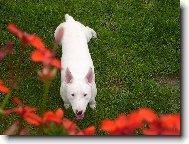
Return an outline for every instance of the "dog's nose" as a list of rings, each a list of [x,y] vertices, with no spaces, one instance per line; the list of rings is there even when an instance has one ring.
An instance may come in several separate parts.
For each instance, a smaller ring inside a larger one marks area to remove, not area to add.
[[[82,115],[83,112],[81,111],[76,110],[76,114],[78,115]]]

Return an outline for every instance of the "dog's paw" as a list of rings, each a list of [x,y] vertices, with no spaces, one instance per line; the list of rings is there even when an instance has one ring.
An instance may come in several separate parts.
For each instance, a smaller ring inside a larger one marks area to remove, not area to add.
[[[71,106],[69,104],[64,104],[65,109],[67,109]]]
[[[94,110],[96,109],[96,103],[93,103],[89,104],[90,108]]]

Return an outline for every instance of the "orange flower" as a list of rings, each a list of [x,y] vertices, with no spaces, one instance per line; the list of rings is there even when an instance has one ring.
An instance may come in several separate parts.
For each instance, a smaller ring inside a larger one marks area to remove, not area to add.
[[[40,50],[45,50],[46,48],[44,44],[40,38],[33,34],[31,35],[32,34],[28,34],[24,32],[23,32],[13,24],[8,24],[7,29],[13,33],[17,36],[18,36],[19,40],[20,38],[24,44],[28,44],[31,45],[36,48]]]
[[[5,86],[4,87],[4,83],[1,79],[0,81],[0,92],[5,93],[9,93],[10,92],[8,88]]]
[[[55,58],[54,57],[54,53],[53,53],[49,50],[48,50],[43,42],[40,38],[33,34],[28,34],[23,32],[19,29],[13,24],[8,24],[7,29],[13,33],[20,38],[25,45],[30,45],[36,48],[38,50],[33,51],[31,54],[31,59],[35,62],[42,62],[45,66],[50,64],[52,66],[56,67],[61,70],[60,60]]]
[[[149,129],[143,129],[143,134],[146,135],[180,135],[180,114],[168,114],[166,115],[162,115],[160,118],[154,117],[151,115],[151,119],[153,120],[149,121],[151,120],[147,120],[149,127]]]
[[[79,135],[94,135],[95,133],[95,126],[91,126],[83,130],[82,130],[76,134]]]
[[[66,128],[66,132],[70,135],[75,135],[77,131],[77,125],[73,122],[68,119],[64,119],[62,123],[65,127]]]
[[[164,129],[174,129],[178,131],[180,131],[180,113],[178,114],[169,114],[161,116],[160,119],[161,127]]]
[[[45,66],[50,64],[50,65],[55,67],[61,70],[61,64],[59,59],[55,58],[53,58],[53,53],[52,53],[47,49],[42,51],[40,50],[36,50],[31,53],[31,57],[32,61],[37,62],[42,62]]]
[[[46,126],[49,126],[47,124],[49,124],[49,122],[54,122],[58,125],[60,125],[62,123],[62,119],[64,115],[64,113],[61,108],[58,108],[54,114],[52,111],[48,111],[44,113],[42,120],[44,124],[46,124]]]
[[[158,117],[153,110],[146,108],[142,108],[137,111],[135,111],[131,112],[126,118],[126,115],[124,114],[119,115],[119,117],[115,120],[106,119],[102,121],[101,126],[101,130],[107,131],[110,135],[131,135],[135,134],[135,130],[138,129],[142,129],[143,134],[146,135],[180,135],[180,114],[176,114],[174,115],[172,114],[168,115],[164,115],[159,118]],[[143,122],[146,122],[147,125],[148,123],[149,129],[146,128]]]
[[[143,120],[150,123],[156,122],[158,120],[158,116],[156,115],[154,111],[148,108],[141,108],[138,112],[138,114],[142,120]]]
[[[31,124],[38,126],[39,126],[41,122],[41,118],[36,114],[33,112],[37,111],[37,108],[26,106],[25,107],[21,101],[20,101],[18,97],[14,97],[13,100],[13,102],[18,104],[18,107],[12,109],[6,110],[4,110],[4,114],[16,113],[19,114],[20,118],[24,119],[26,121]]]
[[[148,135],[180,135],[180,114],[169,114],[165,115],[163,115],[155,122],[156,121],[147,124],[149,124],[149,129],[145,129],[143,130],[143,134]]]
[[[110,135],[121,135],[128,134],[132,134],[130,131],[129,132],[130,128],[128,124],[129,123],[128,119],[125,114],[120,114],[118,118],[115,120],[106,119],[102,121],[101,126],[101,130],[107,131]]]

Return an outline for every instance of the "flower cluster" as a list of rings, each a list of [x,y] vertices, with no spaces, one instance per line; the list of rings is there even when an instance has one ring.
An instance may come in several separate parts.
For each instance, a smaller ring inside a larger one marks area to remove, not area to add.
[[[48,93],[50,82],[55,78],[57,70],[62,70],[61,65],[59,59],[55,58],[56,49],[63,35],[64,30],[60,29],[58,33],[55,41],[54,46],[52,51],[47,48],[41,39],[34,34],[30,34],[23,32],[13,24],[9,24],[7,27],[8,30],[16,35],[21,41],[21,49],[19,61],[15,68],[18,71],[14,72],[12,69],[13,64],[11,57],[13,50],[13,42],[7,42],[6,45],[0,48],[0,58],[1,62],[5,63],[4,59],[7,54],[10,60],[8,64],[9,70],[7,78],[9,79],[3,78],[6,80],[4,85],[3,80],[0,79],[0,92],[5,94],[4,100],[0,106],[0,112],[1,116],[5,115],[16,114],[18,115],[18,119],[9,127],[4,131],[4,134],[9,135],[29,135],[30,126],[33,126],[39,129],[39,134],[54,135],[95,135],[96,127],[94,126],[90,126],[82,130],[80,130],[76,123],[64,117],[64,112],[60,107],[56,111],[46,110],[46,101],[48,97]],[[129,115],[124,114],[120,114],[117,119],[113,120],[107,119],[102,120],[100,127],[101,131],[106,131],[108,135],[135,135],[137,131],[144,135],[180,135],[180,114],[169,114],[158,116],[153,110],[146,108],[142,108],[134,112],[133,110]],[[42,64],[43,68],[38,73],[39,78],[44,82],[44,93],[42,99],[42,108],[44,108],[39,110],[35,107],[31,107],[23,104],[23,103],[18,96],[13,97],[13,102],[18,106],[10,109],[5,109],[13,90],[16,90],[19,85],[22,81],[24,79],[34,71],[35,71],[39,64]],[[22,62],[25,48],[29,45],[32,46],[36,49],[31,52],[30,58],[34,64],[24,75],[19,75],[20,65]],[[22,123],[27,122],[27,127]],[[6,85],[8,82],[8,88]]]
[[[101,130],[107,131],[110,135],[135,135],[136,130],[141,130],[142,134],[147,135],[180,135],[180,114],[173,114],[161,115],[159,118],[155,113],[155,112],[150,109],[146,108],[142,108],[137,111],[135,111],[131,112],[127,117],[125,114],[120,114],[118,118],[115,120],[106,119],[102,121],[101,126]]]
[[[39,71],[38,73],[41,79],[45,81],[49,79],[48,78],[52,79],[54,78],[56,73],[54,68],[61,70],[61,66],[60,61],[59,59],[55,58],[55,50],[57,46],[57,43],[55,43],[54,49],[52,52],[47,48],[46,47],[42,40],[34,34],[30,34],[23,32],[13,24],[9,24],[7,27],[7,29],[16,35],[20,39],[22,43],[22,47],[21,58],[23,57],[23,53],[26,46],[29,45],[30,45],[37,49],[33,51],[32,51],[30,56],[32,61],[39,63],[42,63],[44,66],[43,70]]]
[[[30,124],[39,127],[43,127],[44,130],[50,129],[50,127],[55,126],[51,124],[56,124],[56,126],[65,128],[62,130],[62,134],[71,135],[94,135],[95,131],[95,127],[93,126],[91,126],[85,129],[80,131],[76,124],[70,120],[65,118],[64,117],[64,113],[61,108],[58,108],[55,112],[51,111],[50,110],[45,112],[42,117],[41,117],[35,113],[37,110],[38,109],[34,107],[24,106],[23,104],[18,97],[14,97],[13,100],[14,103],[18,104],[18,107],[12,108],[13,109],[8,109],[3,111],[3,114],[8,115],[12,113],[14,113],[18,114],[20,119],[23,120],[24,120]],[[15,124],[14,122],[13,127]],[[18,123],[19,122],[15,123],[18,124]],[[54,129],[56,128],[54,127],[53,127]],[[55,134],[57,134],[56,132]],[[48,132],[47,133],[48,135]]]

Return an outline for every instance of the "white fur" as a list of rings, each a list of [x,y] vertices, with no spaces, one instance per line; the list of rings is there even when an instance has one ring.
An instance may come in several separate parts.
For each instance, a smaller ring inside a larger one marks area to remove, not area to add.
[[[96,37],[96,32],[92,29],[88,27],[86,27],[82,24],[80,22],[76,21],[72,17],[67,14],[66,13],[65,18],[66,22],[60,24],[56,29],[54,34],[55,38],[56,39],[59,28],[63,28],[63,36],[60,43],[62,47],[63,52],[61,60],[61,65],[63,69],[61,72],[61,81],[60,94],[63,99],[65,108],[67,108],[71,105],[74,112],[76,115],[76,110],[85,112],[88,104],[89,103],[91,108],[95,109],[96,105],[95,96],[96,98],[97,91],[95,81],[94,67],[88,47],[88,43],[92,37]],[[88,94],[85,97],[84,94]],[[82,115],[82,119],[83,117],[85,115]],[[74,96],[71,95],[74,94]]]

